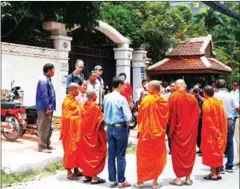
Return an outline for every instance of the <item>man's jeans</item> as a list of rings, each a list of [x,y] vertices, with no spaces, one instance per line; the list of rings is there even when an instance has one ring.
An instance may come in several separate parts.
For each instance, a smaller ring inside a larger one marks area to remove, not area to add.
[[[125,157],[127,145],[128,145],[128,135],[129,131],[128,127],[119,127],[111,126],[109,125],[107,129],[108,143],[108,165],[109,181],[111,182],[115,182],[116,180],[116,176],[117,174],[117,179],[119,183],[124,183],[125,181],[125,177],[126,161]],[[115,160],[117,157],[117,170],[116,172],[116,167]]]
[[[227,162],[225,166],[228,169],[233,167],[234,155],[234,148],[233,144],[234,134],[235,127],[234,120],[228,120],[228,130],[227,143],[226,152],[227,158]]]

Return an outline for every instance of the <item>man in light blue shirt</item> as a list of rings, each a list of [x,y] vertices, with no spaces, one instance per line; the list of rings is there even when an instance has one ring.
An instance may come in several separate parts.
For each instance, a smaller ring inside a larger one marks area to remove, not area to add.
[[[132,114],[126,99],[120,94],[125,88],[124,80],[117,76],[113,78],[113,83],[114,91],[111,93],[105,96],[103,105],[104,107],[104,120],[108,126],[107,130],[108,140],[108,167],[110,186],[112,188],[118,185],[121,188],[126,188],[132,185],[126,181],[125,177],[126,161],[125,157],[126,153],[126,149],[128,144],[128,139],[129,129],[128,124],[132,118]],[[115,160],[117,157],[117,170]]]

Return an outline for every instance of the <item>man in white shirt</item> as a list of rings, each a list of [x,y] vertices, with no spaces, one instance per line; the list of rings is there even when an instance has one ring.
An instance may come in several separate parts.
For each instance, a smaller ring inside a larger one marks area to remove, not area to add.
[[[94,67],[94,71],[95,71],[97,76],[96,83],[96,88],[98,89],[99,95],[98,93],[99,99],[98,99],[99,101],[99,105],[101,106],[103,105],[104,91],[104,82],[102,78],[101,77],[103,73],[103,71],[102,66],[98,65]]]
[[[220,79],[218,80],[217,81],[217,89],[218,89],[214,96],[215,97],[218,99],[222,100],[223,104],[227,119],[228,125],[228,138],[226,150],[227,160],[227,162],[225,166],[225,170],[232,173],[233,171],[234,151],[233,141],[234,133],[235,128],[233,114],[231,113],[235,110],[240,111],[239,107],[239,103],[229,92],[226,88],[226,82],[224,79]]]
[[[235,145],[234,145],[236,148],[235,153],[236,151],[235,160],[236,164],[239,164],[239,153],[240,155],[239,147],[240,149],[239,144],[239,133],[240,129],[239,124],[239,115],[235,109],[233,112],[233,116],[235,124],[235,134],[234,132],[235,140]],[[237,81],[233,81],[232,84],[232,91],[230,93],[239,103],[239,94],[240,96],[239,89],[239,85]]]

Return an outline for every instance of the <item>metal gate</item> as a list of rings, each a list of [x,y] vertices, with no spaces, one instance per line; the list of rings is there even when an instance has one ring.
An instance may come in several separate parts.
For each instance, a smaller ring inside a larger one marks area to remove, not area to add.
[[[103,68],[103,75],[102,77],[105,83],[111,90],[112,86],[112,79],[115,75],[116,71],[116,61],[114,58],[114,52],[112,47],[110,48],[103,49],[95,48],[81,47],[72,45],[72,50],[69,54],[69,73],[73,72],[75,68],[75,64],[77,59],[80,59],[84,61],[84,68],[83,73],[86,79],[91,71],[93,70],[96,65],[101,65]]]

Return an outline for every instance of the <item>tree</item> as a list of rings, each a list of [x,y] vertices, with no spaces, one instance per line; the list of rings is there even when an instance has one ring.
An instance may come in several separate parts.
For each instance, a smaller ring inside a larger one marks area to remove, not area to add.
[[[204,20],[204,22],[207,32],[212,35],[214,44],[214,50],[216,54],[216,58],[226,64],[230,66],[233,70],[232,79],[239,79],[240,73],[239,75],[240,57],[240,25],[239,21],[235,19],[225,15],[219,13],[211,9],[204,11],[195,17],[195,23],[197,23],[201,20]],[[232,10],[239,14],[240,14],[240,2],[225,2],[225,5],[229,7]]]
[[[65,23],[67,28],[72,28],[76,24],[88,29],[91,28],[97,24],[96,20],[99,18],[100,12],[100,8],[101,2],[74,2],[72,1],[68,2],[34,1],[26,2],[13,1],[9,2],[1,2],[2,13],[1,17],[2,21],[2,41],[12,42],[29,43],[33,45],[48,46],[48,44],[51,44],[49,37],[49,33],[41,28],[44,21],[54,21],[58,22]]]
[[[178,33],[182,31],[184,26],[184,18],[177,13],[180,13],[170,7],[169,2],[124,2],[118,3],[108,2],[103,5],[101,12],[101,19],[105,21],[111,25],[131,40],[133,48],[144,48],[148,51],[149,55],[153,60],[153,62],[159,61],[164,56],[166,51],[173,45],[179,41]]]

